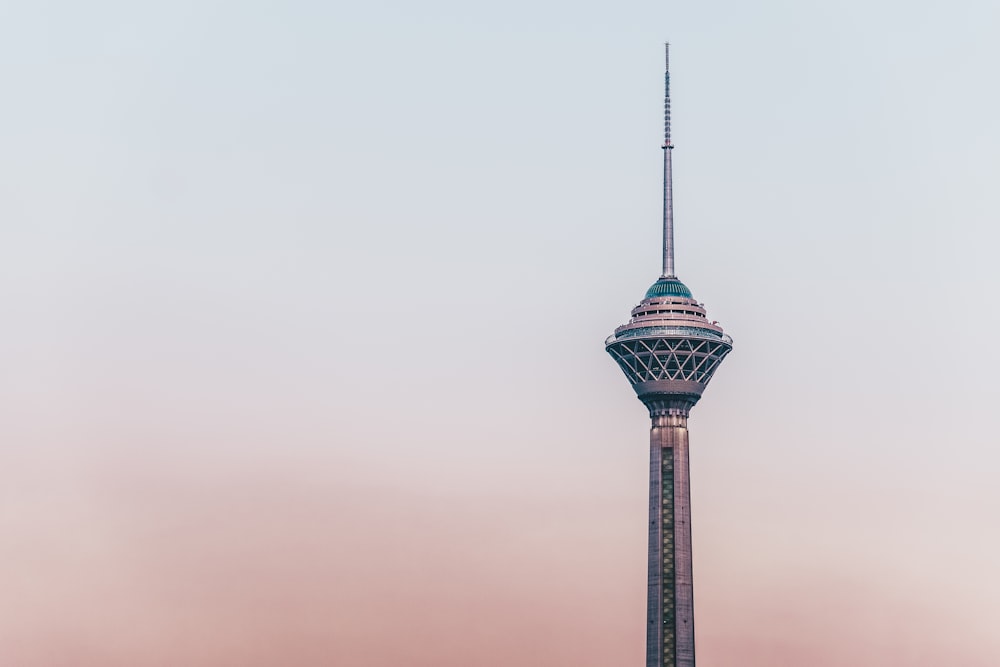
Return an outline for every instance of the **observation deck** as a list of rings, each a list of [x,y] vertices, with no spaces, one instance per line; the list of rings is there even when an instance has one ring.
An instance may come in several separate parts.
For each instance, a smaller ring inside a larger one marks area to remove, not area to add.
[[[689,289],[674,277],[662,277],[650,287],[644,299],[632,310],[629,322],[615,329],[605,342],[606,349],[620,366],[640,399],[645,400],[660,396],[684,397],[692,404],[698,400],[718,366],[732,348],[733,341],[717,322],[708,320],[704,305],[694,299]]]

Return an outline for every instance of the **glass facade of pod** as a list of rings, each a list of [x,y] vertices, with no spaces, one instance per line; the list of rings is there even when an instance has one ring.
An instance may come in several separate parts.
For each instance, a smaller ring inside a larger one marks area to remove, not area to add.
[[[728,336],[718,331],[696,327],[672,326],[652,326],[631,328],[618,332],[607,339],[606,345],[618,340],[622,340],[638,338],[657,338],[661,337],[676,338],[706,338],[714,340],[720,340],[731,342]]]

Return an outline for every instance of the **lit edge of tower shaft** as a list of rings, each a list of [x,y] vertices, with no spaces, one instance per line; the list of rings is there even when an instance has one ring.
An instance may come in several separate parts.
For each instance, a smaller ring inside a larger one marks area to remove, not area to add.
[[[672,166],[672,144],[670,128],[669,48],[666,44],[663,212],[663,274],[647,291],[644,299],[632,310],[629,322],[617,328],[605,343],[606,349],[620,366],[651,417],[650,446],[649,527],[646,667],[695,667],[695,645],[692,561],[688,417],[722,360],[732,348],[732,340],[715,321],[709,322],[704,307],[693,298],[689,289],[675,276],[674,262]]]

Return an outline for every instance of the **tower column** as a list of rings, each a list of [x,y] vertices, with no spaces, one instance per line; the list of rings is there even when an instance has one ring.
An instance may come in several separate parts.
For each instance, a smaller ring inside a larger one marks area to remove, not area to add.
[[[675,274],[674,261],[671,115],[669,53],[667,44],[664,89],[663,273],[632,311],[630,320],[605,340],[605,348],[621,368],[639,398],[649,410],[651,420],[650,443],[649,520],[646,667],[695,667],[695,652],[688,423],[689,411],[698,401],[720,363],[732,349],[733,341],[716,322],[708,319],[704,308]]]
[[[690,409],[698,398],[683,396],[643,397],[651,418],[650,445],[650,473],[647,625],[647,667],[695,667],[695,658],[688,433],[687,422]]]

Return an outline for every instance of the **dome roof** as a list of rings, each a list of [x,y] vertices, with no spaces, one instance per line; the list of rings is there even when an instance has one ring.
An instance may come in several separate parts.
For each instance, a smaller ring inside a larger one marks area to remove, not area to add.
[[[669,297],[677,297],[691,299],[693,298],[689,289],[680,281],[676,278],[672,277],[661,277],[646,291],[645,299]]]

